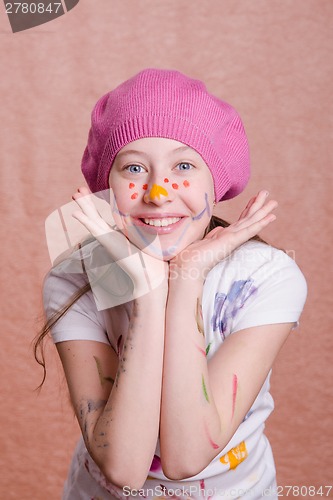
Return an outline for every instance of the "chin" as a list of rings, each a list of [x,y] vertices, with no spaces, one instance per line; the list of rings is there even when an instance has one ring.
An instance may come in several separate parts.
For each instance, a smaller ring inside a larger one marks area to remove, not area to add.
[[[155,258],[159,260],[163,260],[164,262],[168,262],[171,260],[183,250],[183,247],[179,248],[171,247],[159,247],[157,248],[156,246],[142,247],[142,245],[138,246],[136,241],[135,245],[136,244],[142,252]]]

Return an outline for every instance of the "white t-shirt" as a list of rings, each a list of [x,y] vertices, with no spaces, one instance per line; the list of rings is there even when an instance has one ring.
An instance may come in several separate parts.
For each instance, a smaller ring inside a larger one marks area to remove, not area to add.
[[[265,421],[275,406],[268,389],[270,373],[250,410],[228,444],[201,473],[191,478],[180,481],[170,481],[163,474],[160,463],[159,441],[149,475],[143,488],[136,495],[128,489],[122,490],[108,483],[89,455],[81,438],[74,455],[63,498],[72,500],[98,498],[103,499],[140,497],[153,498],[164,498],[173,494],[182,498],[193,498],[254,499],[263,497],[277,498],[275,490],[275,466],[269,443],[263,432]],[[307,290],[304,277],[295,262],[283,252],[260,242],[251,240],[236,250],[227,258],[215,266],[209,273],[205,281],[202,300],[203,318],[208,360],[219,349],[226,337],[242,329],[266,324],[283,323],[297,323],[305,302]],[[109,319],[110,310],[98,310],[93,294],[90,290],[76,302],[65,315],[52,329],[53,342],[69,340],[93,340],[111,344],[115,351],[119,352],[119,339],[116,332],[112,331]],[[70,296],[87,282],[87,277],[79,267],[73,272],[67,272],[73,268],[60,264],[47,275],[44,287],[44,304],[47,318],[66,303]]]

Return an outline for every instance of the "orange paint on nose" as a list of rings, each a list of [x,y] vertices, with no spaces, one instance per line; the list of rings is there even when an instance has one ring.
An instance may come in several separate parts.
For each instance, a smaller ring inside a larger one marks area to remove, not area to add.
[[[168,196],[168,193],[166,189],[161,186],[154,184],[153,185],[149,194],[149,198],[153,200],[155,198],[160,199],[160,196]]]
[[[135,184],[133,183],[129,183],[129,189],[133,189],[135,186]]]
[[[177,190],[179,188],[178,184],[174,183],[172,185],[173,189]]]
[[[134,192],[131,196],[131,199],[135,200],[138,196],[138,195],[137,191],[135,194]]]
[[[148,186],[148,184],[145,184],[142,186],[143,190],[147,190]]]
[[[189,187],[190,185],[190,184],[186,179],[183,183],[184,187]]]

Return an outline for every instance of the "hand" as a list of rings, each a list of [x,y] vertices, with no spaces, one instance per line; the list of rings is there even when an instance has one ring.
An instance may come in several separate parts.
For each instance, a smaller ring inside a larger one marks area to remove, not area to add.
[[[266,202],[269,193],[266,191],[260,191],[257,196],[253,197],[242,212],[237,222],[232,224],[226,228],[220,227],[215,228],[211,231],[201,240],[194,242],[173,258],[169,263],[169,278],[181,276],[194,279],[201,278],[204,280],[209,271],[219,262],[227,257],[234,250],[254,236],[258,234],[263,228],[276,219],[275,215],[271,213],[277,206],[277,202],[273,200]]]
[[[112,259],[131,279],[134,285],[133,299],[138,297],[156,288],[160,285],[165,285],[167,288],[167,264],[161,260],[155,258],[140,250],[127,239],[123,233],[111,227],[101,216],[94,203],[94,195],[85,187],[80,187],[77,192],[72,197],[81,210],[76,211],[71,215],[85,226],[90,233],[94,236],[110,255]]]

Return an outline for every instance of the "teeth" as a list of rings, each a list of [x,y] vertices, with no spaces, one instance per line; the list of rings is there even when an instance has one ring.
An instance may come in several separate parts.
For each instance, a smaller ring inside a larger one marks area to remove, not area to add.
[[[173,217],[173,218],[153,219],[143,219],[144,223],[153,226],[158,227],[167,226],[173,224],[177,222],[182,218],[178,217]]]

